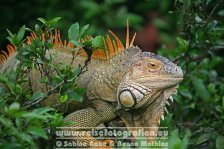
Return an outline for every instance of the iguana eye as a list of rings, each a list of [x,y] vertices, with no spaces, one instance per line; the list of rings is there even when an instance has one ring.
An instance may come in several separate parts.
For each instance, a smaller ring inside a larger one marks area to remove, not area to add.
[[[148,67],[150,68],[154,68],[152,69],[158,68],[158,65],[156,64],[157,63],[152,62],[148,63]]]

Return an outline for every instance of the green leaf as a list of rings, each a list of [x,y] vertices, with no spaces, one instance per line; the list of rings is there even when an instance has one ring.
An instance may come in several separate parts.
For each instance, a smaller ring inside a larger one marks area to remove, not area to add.
[[[46,120],[47,117],[38,113],[32,112],[25,112],[21,114],[22,117],[32,119],[39,119]]]
[[[224,136],[221,136],[221,135],[217,137],[216,140],[216,149],[223,149],[224,145]]]
[[[69,95],[65,94],[60,96],[60,101],[59,99],[60,103],[63,103],[67,101],[68,97],[68,96]]]
[[[15,142],[13,143],[5,142],[1,142],[0,147],[0,148],[5,149],[10,149],[21,148],[21,145],[20,144]]]
[[[166,116],[164,121],[161,121],[161,124],[164,124],[164,126],[169,126],[167,125],[171,124],[173,116],[173,114],[172,113],[168,113]]]
[[[179,131],[176,129],[172,131],[168,141],[169,141],[168,144],[168,148],[171,149],[184,149],[182,147],[182,143],[180,138],[179,135]]]
[[[2,95],[4,91],[3,92],[3,87],[0,87],[0,95]]]
[[[13,43],[13,41],[11,37],[7,37],[6,39],[8,39],[10,43]]]
[[[219,11],[218,14],[220,16],[224,16],[224,9],[223,9]]]
[[[207,5],[213,0],[206,0],[206,5]]]
[[[26,130],[26,132],[35,136],[36,136],[46,139],[48,138],[46,133],[41,127],[35,126],[29,126]]]
[[[208,141],[211,136],[211,134],[209,133],[205,133],[201,135],[200,135],[198,139],[197,140],[196,145],[198,145],[203,143],[207,141],[207,139]]]
[[[23,25],[20,29],[17,36],[18,42],[21,42],[24,37],[25,33],[25,25]]]
[[[77,41],[79,36],[79,25],[77,21],[76,23],[71,26],[68,31],[69,40],[72,40]]]
[[[85,25],[85,26],[81,28],[79,37],[81,38],[84,34],[87,29],[89,28],[89,24]]]
[[[80,47],[84,47],[84,45],[77,41],[71,40],[70,42],[74,45]]]
[[[69,96],[71,99],[72,100],[80,102],[82,102],[83,98],[83,96],[75,92],[71,92],[70,94],[69,92]]]
[[[53,83],[57,84],[63,81],[63,79],[59,76],[54,76],[53,81],[52,79],[52,83]]]
[[[23,90],[21,86],[18,84],[16,84],[16,90],[19,95],[22,94]]]
[[[40,28],[41,27],[37,24],[35,24],[35,31],[38,32]]]
[[[202,79],[198,78],[193,78],[192,82],[194,87],[196,91],[196,94],[203,99],[206,100],[210,99],[211,96],[204,84]]]
[[[201,19],[198,15],[195,17],[195,21],[198,23],[199,23],[203,22],[202,17]]]
[[[34,93],[31,99],[32,101],[39,100],[47,96],[45,95],[47,94],[45,94],[41,92],[38,92]]]
[[[85,88],[78,87],[78,89],[77,87],[74,91],[81,96],[83,96],[86,90],[85,89]]]
[[[44,24],[45,26],[47,21],[44,19],[44,18],[37,18],[37,20],[38,20]]]
[[[190,133],[188,130],[186,131],[183,139],[180,138],[179,130],[177,129],[176,129],[172,131],[171,134],[168,139],[168,148],[171,149],[187,149],[187,144],[188,146],[189,141],[188,141],[191,134]]]
[[[41,83],[47,83],[49,81],[48,77],[44,76],[46,77],[42,77],[39,81]]]
[[[8,29],[6,29],[8,33],[11,37],[13,37],[13,33]]]
[[[10,42],[11,43],[17,46],[18,46],[18,42],[17,35],[15,34],[13,34],[12,37],[7,37],[7,38]]]
[[[20,133],[19,137],[20,135],[20,139],[21,137],[24,142],[27,142],[32,146],[36,145],[35,144],[33,139],[32,136],[26,133]]]
[[[5,83],[9,80],[8,79],[6,76],[0,74],[0,82]]]
[[[16,84],[14,82],[8,81],[6,83],[10,90],[10,91],[13,95],[17,95],[16,92]]]
[[[188,42],[182,38],[180,37],[178,37],[176,38],[178,43],[181,47],[183,50],[187,50],[188,46]]]
[[[216,87],[214,83],[210,83],[208,86],[208,88],[209,92],[215,94],[217,92]]]
[[[96,36],[92,41],[92,46],[95,48],[102,48],[103,46],[103,40],[102,36],[98,35],[100,36]]]
[[[185,7],[189,8],[191,4],[191,0],[183,0]]]
[[[32,111],[39,114],[44,114],[54,110],[53,108],[47,107],[41,107],[43,108],[38,108]]]
[[[78,67],[74,67],[72,70],[72,72],[73,76],[77,76],[79,72],[79,67],[77,66]]]
[[[10,119],[3,117],[3,115],[1,116],[0,114],[0,124],[6,126],[11,126],[15,124],[13,123],[12,122]]]
[[[187,98],[192,99],[192,95],[190,91],[186,89],[185,89],[181,91],[180,90],[180,94]]]
[[[51,20],[51,21],[56,23],[62,18],[60,17],[56,17]]]
[[[16,102],[12,103],[9,107],[10,110],[19,110],[20,106],[20,104]]]
[[[47,21],[47,23],[49,26],[50,27],[56,24],[61,18],[62,17],[54,17],[56,18],[51,19],[53,20]]]
[[[35,31],[31,29],[26,27],[25,30],[26,31],[33,32]]]

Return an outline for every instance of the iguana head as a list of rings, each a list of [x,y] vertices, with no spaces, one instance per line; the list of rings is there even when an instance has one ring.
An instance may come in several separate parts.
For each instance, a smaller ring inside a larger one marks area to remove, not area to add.
[[[123,78],[118,88],[117,96],[118,100],[118,109],[121,108],[123,112],[124,116],[121,116],[128,126],[135,127],[157,127],[160,122],[160,118],[164,119],[164,111],[167,111],[165,105],[168,104],[168,99],[173,100],[171,94],[176,94],[177,88],[179,84],[183,79],[183,73],[180,67],[175,64],[166,58],[149,52],[140,52],[132,57],[132,63],[130,67]]]
[[[158,96],[163,96],[164,99],[168,99],[171,95],[176,93],[176,89],[183,78],[183,73],[180,67],[175,64],[164,57],[156,55],[152,53],[148,52],[140,52],[133,57],[132,65],[131,65],[119,86],[118,93],[118,99],[120,103],[124,109],[136,109],[149,105],[156,100]],[[165,105],[165,100],[164,103]]]

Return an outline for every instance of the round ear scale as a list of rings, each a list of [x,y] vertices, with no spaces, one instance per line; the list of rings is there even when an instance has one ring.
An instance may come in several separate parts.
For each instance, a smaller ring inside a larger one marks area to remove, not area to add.
[[[119,96],[119,100],[122,106],[126,108],[130,108],[134,107],[137,103],[137,101],[135,95],[129,90],[122,90],[124,91],[120,92]]]

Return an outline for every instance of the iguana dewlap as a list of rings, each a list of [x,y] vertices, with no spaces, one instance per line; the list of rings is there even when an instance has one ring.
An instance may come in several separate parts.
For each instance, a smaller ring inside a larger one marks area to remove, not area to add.
[[[99,124],[109,122],[118,116],[123,120],[130,131],[133,131],[135,127],[154,127],[153,130],[156,130],[159,126],[161,117],[164,120],[164,111],[167,111],[165,105],[168,104],[168,99],[173,100],[172,95],[176,93],[176,89],[183,78],[183,73],[181,68],[166,58],[149,52],[143,52],[140,48],[133,46],[133,39],[129,45],[129,38],[127,38],[125,48],[117,37],[112,33],[115,39],[113,42],[108,35],[105,43],[109,50],[110,55],[106,55],[102,56],[102,53],[93,55],[93,57],[99,56],[99,58],[93,58],[88,66],[88,70],[79,77],[78,82],[78,86],[86,88],[86,95],[87,99],[83,109],[76,111],[79,104],[74,104],[73,108],[74,112],[65,117],[65,122],[72,121],[76,123],[66,126],[76,130],[82,127],[97,127]],[[56,50],[52,50],[52,54],[55,62],[63,63],[64,62],[69,64],[72,57],[69,53],[62,50],[58,50],[55,46]],[[6,60],[7,54],[1,54],[1,61],[4,62],[0,67],[1,68],[0,73],[6,70],[6,68],[14,66],[15,62],[15,53]],[[44,91],[43,86],[37,81],[40,76],[38,70],[34,70],[31,74],[31,79],[33,91]],[[97,142],[99,141],[90,136],[85,136],[85,140],[81,137],[76,137],[73,139],[86,143],[89,147],[93,147],[90,142]],[[57,95],[52,95],[48,100],[44,101],[45,105],[50,105],[57,101]],[[80,63],[84,62],[85,58],[78,56],[79,62]]]

